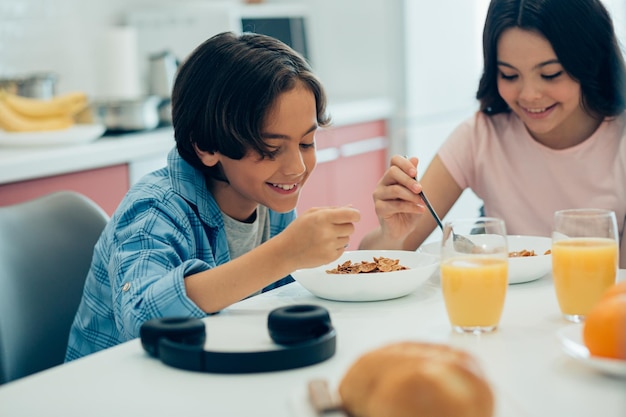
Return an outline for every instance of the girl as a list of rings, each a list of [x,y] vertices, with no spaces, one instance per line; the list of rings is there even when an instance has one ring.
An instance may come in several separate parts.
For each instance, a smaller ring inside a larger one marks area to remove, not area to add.
[[[97,244],[81,302],[71,330],[66,359],[72,360],[139,336],[140,324],[151,318],[169,316],[205,317],[253,294],[291,281],[290,272],[331,262],[342,254],[359,218],[358,211],[349,207],[311,209],[295,220],[295,209],[300,191],[316,164],[315,135],[318,128],[327,124],[326,99],[322,86],[302,57],[281,42],[263,35],[222,33],[213,37],[198,47],[180,68],[172,94],[172,111],[176,148],[169,153],[167,167],[147,175],[129,191],[112,217]]]
[[[418,193],[422,188],[437,212],[444,217],[465,188],[470,188],[483,200],[485,215],[504,218],[509,234],[550,235],[554,211],[567,208],[590,207],[611,209],[617,213],[619,232],[623,235],[626,212],[626,194],[625,87],[625,66],[609,14],[599,0],[491,0],[483,32],[484,69],[477,92],[481,110],[455,129],[426,170],[420,183],[415,182],[417,158],[393,157],[389,168],[374,191],[375,207],[381,226],[363,239],[360,248],[398,248],[415,250],[437,226],[429,215],[423,215],[425,209]],[[621,242],[621,266],[626,265],[626,246]]]

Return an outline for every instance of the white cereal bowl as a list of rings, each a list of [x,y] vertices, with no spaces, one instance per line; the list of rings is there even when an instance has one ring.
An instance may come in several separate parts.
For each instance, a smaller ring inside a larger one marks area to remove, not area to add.
[[[313,268],[296,270],[291,274],[294,279],[315,296],[328,300],[357,302],[386,300],[402,297],[413,292],[433,274],[438,266],[438,257],[430,254],[413,251],[371,250],[345,251],[338,259],[331,263]],[[349,260],[353,263],[364,261],[373,262],[373,257],[384,257],[399,260],[399,264],[409,268],[404,270],[385,272],[349,274],[335,274],[326,272]]]
[[[509,257],[509,284],[515,284],[533,281],[543,277],[550,272],[552,263],[551,254],[544,254],[547,250],[551,249],[551,237],[519,235],[509,235],[507,238],[508,248],[509,252],[518,252],[523,250],[534,251],[537,256],[515,257]],[[427,243],[418,248],[418,252],[427,253],[439,257],[441,241]]]
[[[551,238],[538,236],[512,235],[507,237],[509,252],[514,252],[525,250],[534,250],[536,256],[518,257],[509,257],[509,284],[523,283],[539,279],[551,272],[552,264],[552,259],[551,254],[545,254],[546,251],[551,249]]]

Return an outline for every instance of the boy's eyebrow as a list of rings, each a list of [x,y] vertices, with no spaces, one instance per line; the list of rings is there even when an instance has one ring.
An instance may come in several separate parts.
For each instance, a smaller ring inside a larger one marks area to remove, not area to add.
[[[534,66],[534,69],[538,69],[545,66],[552,64],[560,64],[560,61],[557,59],[551,59],[540,63]],[[513,69],[518,70],[514,66],[505,62],[497,60],[497,64],[498,66],[502,66]]]
[[[268,132],[262,132],[262,135],[264,139],[290,139],[288,136],[280,134]],[[318,125],[319,124],[315,123],[301,136],[305,136],[314,131],[318,128]]]

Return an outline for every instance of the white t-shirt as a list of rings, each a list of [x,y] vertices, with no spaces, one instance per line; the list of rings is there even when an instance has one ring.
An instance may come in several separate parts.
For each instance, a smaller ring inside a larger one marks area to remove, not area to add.
[[[626,215],[626,163],[625,114],[605,120],[591,137],[580,144],[570,148],[561,150],[550,149],[534,140],[527,131],[522,121],[513,113],[504,113],[493,116],[478,112],[455,129],[440,149],[438,155],[461,189],[470,188],[484,201],[485,216],[504,218],[508,234],[551,236],[554,211],[570,208],[602,208],[615,210],[621,242],[620,266],[626,268],[626,245],[624,241],[624,223]]]

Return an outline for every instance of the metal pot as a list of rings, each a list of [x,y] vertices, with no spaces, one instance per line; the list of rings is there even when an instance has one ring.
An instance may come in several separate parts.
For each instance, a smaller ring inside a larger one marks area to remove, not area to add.
[[[0,88],[17,95],[41,99],[49,99],[56,95],[56,90],[57,78],[56,74],[44,72],[27,75],[11,78],[6,78],[0,79]]]
[[[171,99],[163,99],[159,107],[159,112],[160,124],[164,126],[168,126],[172,125],[172,114]]]
[[[93,122],[103,124],[106,128],[108,132],[127,132],[149,130],[156,128],[159,124],[159,107],[162,101],[159,96],[145,96],[134,99],[109,99],[95,100],[90,103],[91,118]]]

